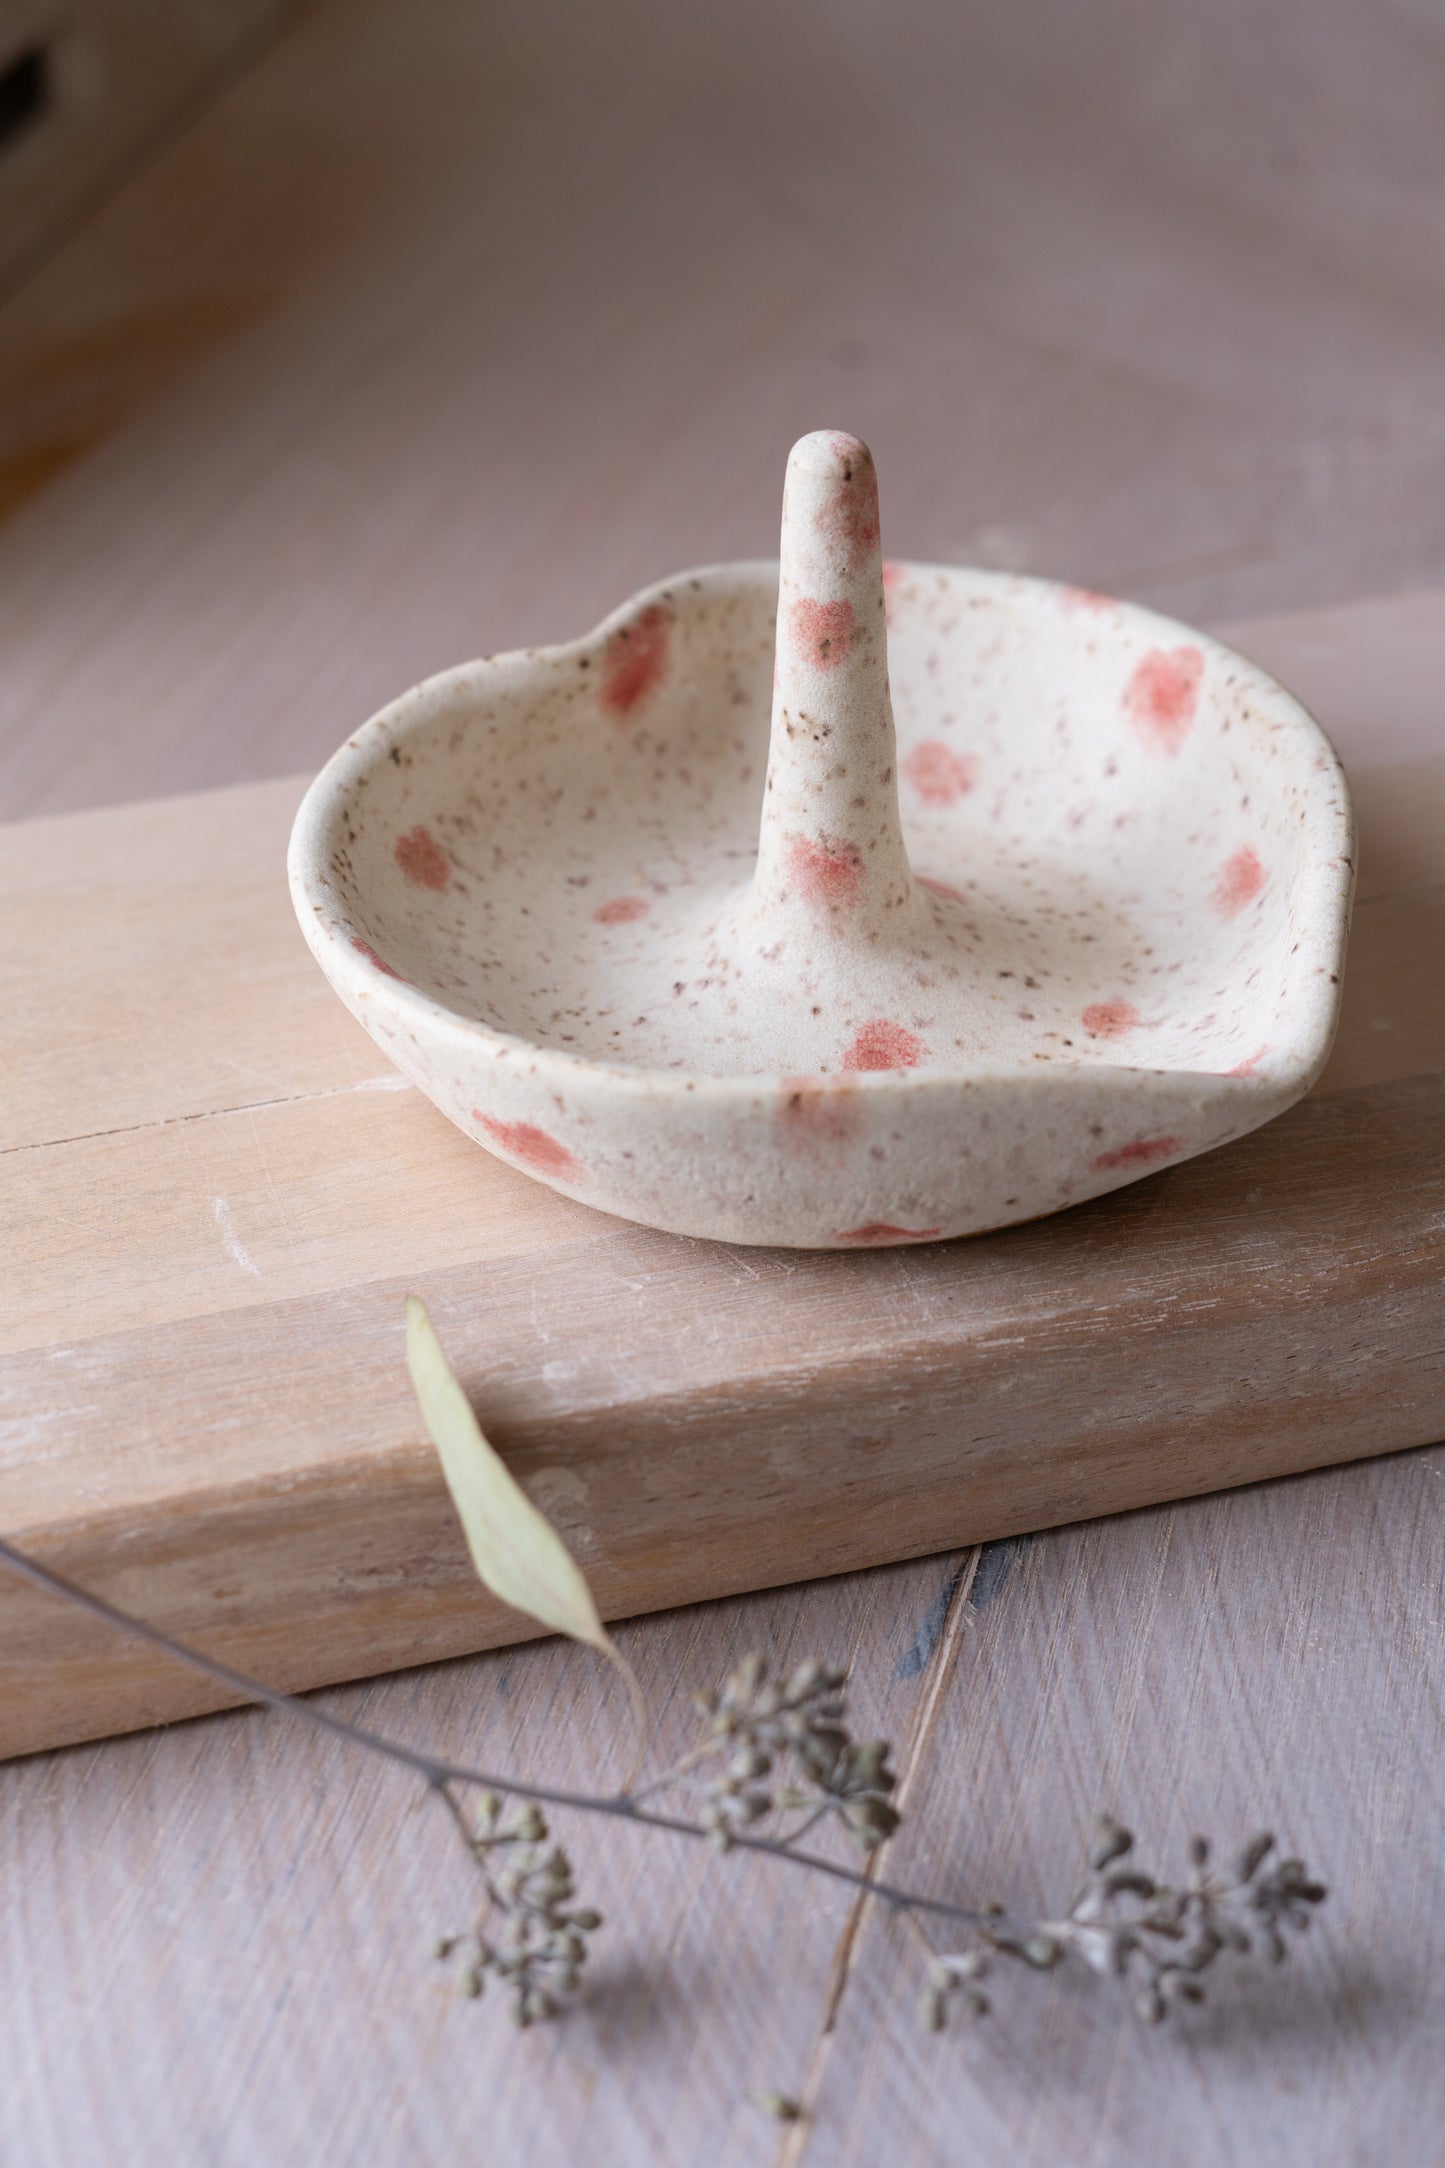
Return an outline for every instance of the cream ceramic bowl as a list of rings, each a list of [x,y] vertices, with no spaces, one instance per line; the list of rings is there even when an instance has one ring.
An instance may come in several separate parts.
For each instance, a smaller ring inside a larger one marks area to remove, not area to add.
[[[1049,1213],[1242,1135],[1304,1094],[1326,1059],[1336,1016],[1353,878],[1352,818],[1339,764],[1317,726],[1277,684],[1224,646],[1150,612],[1068,587],[983,571],[880,562],[873,461],[857,439],[823,432],[794,449],[785,493],[782,562],[713,566],[648,589],[579,642],[474,662],[426,681],[360,728],[315,780],[298,814],[289,855],[293,899],[308,942],[337,993],[401,1070],[478,1143],[544,1182],[601,1209],[681,1234],[825,1249],[935,1240]]]

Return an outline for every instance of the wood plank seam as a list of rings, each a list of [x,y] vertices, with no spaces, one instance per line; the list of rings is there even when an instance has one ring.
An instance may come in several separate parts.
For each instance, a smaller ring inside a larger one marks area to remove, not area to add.
[[[72,1132],[61,1137],[0,1145],[0,1159],[19,1153],[50,1153],[63,1151],[69,1146],[112,1138],[154,1136],[224,1117],[253,1114],[285,1108],[306,1106],[367,1091],[415,1092],[416,1086],[393,1071],[378,1076],[311,1091],[300,1091],[269,1098],[223,1103],[149,1121],[133,1121],[110,1127]]]

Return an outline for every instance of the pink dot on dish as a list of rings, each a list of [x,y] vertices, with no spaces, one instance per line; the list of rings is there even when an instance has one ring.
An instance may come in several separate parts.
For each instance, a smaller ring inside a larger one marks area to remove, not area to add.
[[[436,892],[444,891],[449,883],[451,872],[450,859],[425,825],[419,825],[397,837],[393,849],[395,861],[405,878],[414,885]]]
[[[852,649],[856,632],[853,606],[850,600],[823,601],[799,597],[791,606],[789,621],[794,649],[808,664],[820,669],[833,669],[846,660]]]
[[[1116,1149],[1099,1154],[1092,1163],[1096,1171],[1110,1171],[1127,1168],[1143,1169],[1176,1155],[1185,1149],[1185,1140],[1173,1134],[1135,1139]]]
[[[918,1065],[925,1051],[922,1039],[901,1024],[887,1019],[876,1019],[859,1027],[843,1056],[843,1068],[852,1071],[879,1071],[911,1068]]]
[[[856,902],[862,885],[864,869],[861,855],[852,844],[829,837],[817,839],[798,837],[788,846],[787,861],[792,882],[805,900],[816,907],[832,911],[846,908]]]
[[[1266,873],[1255,851],[1247,846],[1237,852],[1226,862],[1214,887],[1212,899],[1217,910],[1225,917],[1233,917],[1258,896],[1266,884]]]
[[[502,1153],[517,1160],[534,1173],[576,1182],[585,1179],[586,1170],[573,1153],[543,1129],[526,1121],[504,1121],[487,1116],[473,1108],[473,1119]]]
[[[351,936],[351,944],[373,967],[384,975],[400,981],[402,976],[387,963],[371,945],[358,936]]]
[[[952,806],[973,788],[977,774],[977,762],[975,756],[958,753],[940,739],[924,740],[914,747],[902,763],[902,774],[917,794],[927,805]]]
[[[1141,1020],[1137,1010],[1130,1002],[1116,998],[1089,1005],[1083,1010],[1081,1020],[1083,1027],[1091,1036],[1109,1039],[1117,1038],[1137,1027]]]
[[[671,623],[667,610],[654,603],[643,610],[634,621],[612,633],[606,648],[599,691],[600,704],[618,721],[625,722],[658,689],[669,671],[671,644]]]
[[[838,1243],[866,1247],[892,1246],[900,1244],[923,1242],[938,1238],[941,1228],[912,1229],[883,1222],[873,1222],[839,1234],[835,1238]]]
[[[1124,696],[1125,711],[1145,743],[1170,756],[1178,754],[1195,721],[1204,661],[1201,651],[1189,645],[1167,650],[1153,649],[1140,660],[1130,677]]]

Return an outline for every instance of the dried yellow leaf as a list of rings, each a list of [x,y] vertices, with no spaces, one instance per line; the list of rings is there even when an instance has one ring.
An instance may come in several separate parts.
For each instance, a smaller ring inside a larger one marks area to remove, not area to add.
[[[637,1678],[606,1632],[587,1581],[559,1535],[519,1485],[484,1435],[442,1348],[424,1303],[416,1296],[407,1297],[406,1360],[423,1419],[439,1455],[446,1484],[461,1521],[473,1564],[484,1585],[498,1598],[547,1627],[599,1650],[618,1668],[627,1683],[641,1739],[645,1726],[645,1708]]]

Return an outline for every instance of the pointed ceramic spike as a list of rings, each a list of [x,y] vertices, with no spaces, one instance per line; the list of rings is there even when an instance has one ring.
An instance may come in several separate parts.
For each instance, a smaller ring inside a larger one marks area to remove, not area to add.
[[[868,446],[846,433],[827,431],[807,435],[794,446],[788,463],[783,502],[779,599],[770,751],[752,910],[758,917],[803,912],[813,924],[849,940],[876,940],[904,917],[917,895],[900,827],[895,731],[890,697],[876,471]]]

